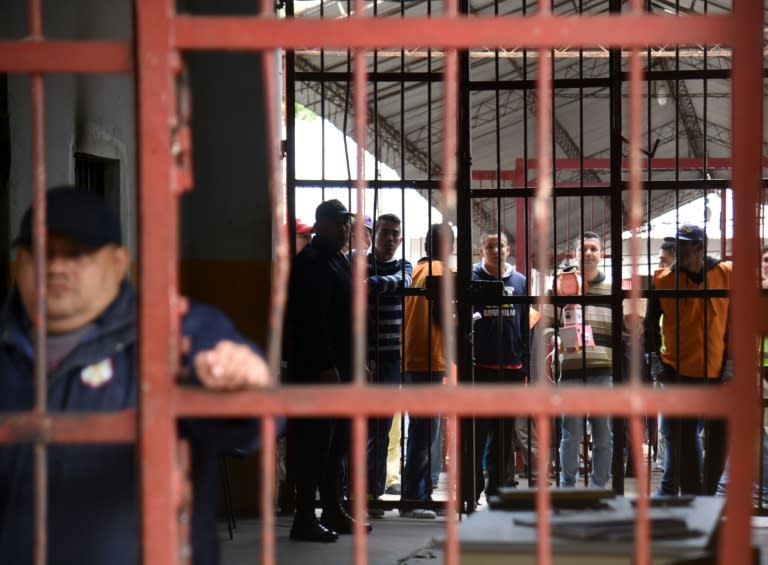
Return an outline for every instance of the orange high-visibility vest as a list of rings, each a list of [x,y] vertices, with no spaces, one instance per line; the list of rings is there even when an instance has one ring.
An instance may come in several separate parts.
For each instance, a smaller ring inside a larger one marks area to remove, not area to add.
[[[662,329],[665,349],[661,354],[662,361],[684,376],[706,378],[719,378],[725,359],[728,319],[729,297],[662,297],[659,301],[663,314]],[[684,271],[676,272],[669,268],[657,270],[654,274],[654,285],[656,289],[664,290],[683,289],[729,289],[732,267],[730,263],[718,262],[707,269],[705,282],[698,284],[692,281]]]

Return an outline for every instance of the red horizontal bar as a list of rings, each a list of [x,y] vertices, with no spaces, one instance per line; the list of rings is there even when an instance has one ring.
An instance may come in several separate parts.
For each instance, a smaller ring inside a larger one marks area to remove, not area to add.
[[[127,73],[133,71],[133,47],[131,41],[65,41],[18,40],[14,41],[0,41],[0,72],[20,72],[103,73]]]
[[[118,412],[49,413],[43,416],[30,412],[7,413],[0,416],[0,443],[31,443],[37,441],[51,443],[130,443],[136,440],[136,410],[126,410]]]
[[[177,388],[175,403],[180,417],[209,417],[270,415],[303,416],[307,415],[349,417],[356,415],[386,416],[403,410],[416,415],[430,415],[439,413],[478,416],[544,414],[552,416],[562,414],[581,414],[587,410],[594,415],[625,415],[661,412],[671,415],[727,416],[744,409],[736,404],[732,394],[725,392],[726,384],[719,387],[667,387],[663,390],[644,387],[616,386],[612,388],[569,386],[547,388],[535,386],[530,387],[485,385],[451,387],[447,386],[409,385],[401,388],[380,386],[336,385],[330,386],[317,385],[313,386],[289,386],[278,389],[224,394],[208,392],[202,389]]]
[[[178,16],[174,22],[174,45],[181,49],[233,49],[238,50],[318,48],[375,48],[402,47],[463,48],[485,46],[542,48],[569,47],[641,47],[651,45],[731,44],[737,31],[731,15],[662,16],[658,15],[534,16],[525,17],[448,16],[403,18],[289,19],[278,20],[256,16],[242,17]]]
[[[701,170],[704,166],[704,160],[688,158],[683,159],[665,158],[656,158],[651,161],[651,170],[673,170],[677,168],[681,170]],[[584,159],[582,163],[579,159],[557,159],[554,166],[559,170],[579,170],[582,166],[586,170],[610,170],[610,159]],[[500,171],[480,169],[472,170],[472,180],[496,180],[498,175],[499,180],[515,180],[520,172],[515,169],[504,169]],[[731,158],[710,158],[705,162],[708,169],[731,169],[733,165]],[[534,169],[539,168],[537,159],[528,159],[528,169]],[[622,162],[622,169],[629,169],[629,161],[625,158]],[[640,164],[642,169],[648,169],[648,160],[641,160]],[[763,158],[763,167],[768,167],[768,158]]]

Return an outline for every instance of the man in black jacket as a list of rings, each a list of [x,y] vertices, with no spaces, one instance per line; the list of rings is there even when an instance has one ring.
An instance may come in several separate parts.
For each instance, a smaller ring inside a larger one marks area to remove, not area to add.
[[[296,256],[291,275],[288,304],[288,370],[291,381],[299,384],[351,382],[350,262],[341,251],[349,239],[351,215],[340,201],[334,199],[321,203],[316,210],[315,236],[309,245]],[[296,422],[296,461],[296,511],[290,537],[294,541],[335,542],[339,534],[350,534],[354,523],[341,504],[345,460],[349,442],[349,423],[347,419],[305,418]],[[315,515],[315,492],[319,490],[323,514],[319,523]]]

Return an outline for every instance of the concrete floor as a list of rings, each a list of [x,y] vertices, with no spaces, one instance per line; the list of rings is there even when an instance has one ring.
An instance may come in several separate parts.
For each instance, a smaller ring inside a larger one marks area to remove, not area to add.
[[[443,565],[443,546],[435,541],[445,534],[446,519],[425,520],[401,518],[397,510],[389,510],[381,519],[372,519],[373,531],[368,537],[368,565]],[[292,521],[292,516],[278,516],[276,520],[275,538],[276,546],[276,562],[281,565],[334,565],[353,563],[353,545],[352,536],[342,536],[336,543],[324,544],[293,542],[288,536]],[[260,562],[260,521],[253,520],[238,520],[233,540],[229,540],[226,522],[220,523],[222,565],[250,565]],[[443,472],[434,495],[435,500],[447,500],[447,477]],[[634,492],[634,480],[627,479],[626,485],[629,492]],[[652,487],[656,487],[660,473],[652,473]],[[398,496],[384,495],[383,499],[398,500]],[[479,512],[487,509],[482,497]],[[521,488],[527,486],[526,479],[519,479]]]
[[[396,510],[390,510],[382,518],[372,520],[373,531],[368,537],[368,565],[444,565],[442,544],[436,541],[444,535],[446,519],[422,520],[401,518]],[[292,516],[277,516],[275,529],[276,561],[278,565],[335,565],[350,564],[354,562],[353,536],[342,536],[336,543],[324,544],[293,542],[288,536],[292,520]],[[260,521],[253,519],[240,519],[237,524],[233,540],[229,540],[226,522],[220,523],[222,565],[252,565],[260,563]],[[768,548],[768,518],[756,518],[753,522],[753,543],[762,548]],[[446,493],[444,475],[441,479],[435,498],[444,501]],[[625,479],[626,495],[631,496],[637,491],[634,479]],[[661,473],[657,471],[651,474],[651,493],[657,488]],[[761,551],[760,565],[768,565],[768,551]],[[527,486],[526,481],[520,480],[520,486]],[[479,511],[485,511],[487,506],[482,504]]]
[[[373,531],[368,537],[368,565],[409,565],[442,563],[442,549],[431,549],[433,538],[443,535],[446,519],[428,520],[401,519],[393,510],[383,518],[373,521]],[[288,565],[338,565],[353,563],[353,536],[343,536],[336,543],[326,544],[295,542],[288,539],[292,518],[288,516],[280,516],[277,520],[276,531],[276,563]],[[259,524],[257,520],[238,521],[233,541],[228,540],[226,524],[222,524],[222,565],[251,565],[259,563],[260,555]]]

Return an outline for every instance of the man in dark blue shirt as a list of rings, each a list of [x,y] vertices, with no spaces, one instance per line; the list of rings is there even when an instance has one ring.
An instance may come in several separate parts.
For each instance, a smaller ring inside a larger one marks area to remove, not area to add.
[[[489,383],[512,383],[521,384],[525,382],[529,339],[528,310],[526,304],[477,305],[473,330],[474,356],[474,382]],[[511,486],[515,485],[515,450],[521,451],[530,471],[533,466],[527,457],[531,439],[529,432],[529,419],[520,417],[508,419],[478,419],[476,427],[477,433],[478,451],[482,452],[487,439],[486,465],[487,483],[485,490],[487,495],[496,493],[501,483]],[[505,233],[490,232],[482,234],[480,250],[481,261],[474,265],[471,279],[481,281],[497,281],[502,283],[504,296],[521,296],[527,294],[526,278],[507,262],[510,252],[509,241]],[[480,462],[479,457],[476,466],[476,473],[480,473]]]
[[[129,250],[123,246],[119,219],[97,194],[63,186],[47,191],[46,307],[47,410],[53,412],[114,412],[137,406],[137,361],[136,298],[126,275],[130,262]],[[100,565],[104,564],[135,565],[139,562],[139,517],[135,446],[122,444],[48,445],[48,506],[47,535],[49,565]],[[0,318],[0,412],[30,411],[34,408],[34,305],[36,299],[31,210],[27,210],[15,242],[18,273],[16,286],[7,299]],[[189,341],[189,349],[183,360],[194,382],[211,389],[229,390],[268,385],[268,369],[256,348],[241,337],[226,316],[209,306],[192,304],[183,318],[181,332]],[[192,563],[209,564],[219,562],[215,517],[220,449],[255,448],[258,440],[258,421],[253,419],[223,420],[180,420],[179,433],[191,442],[194,505],[191,518]],[[34,468],[31,445],[0,445],[0,560],[4,563],[31,563],[33,559],[33,516]]]

